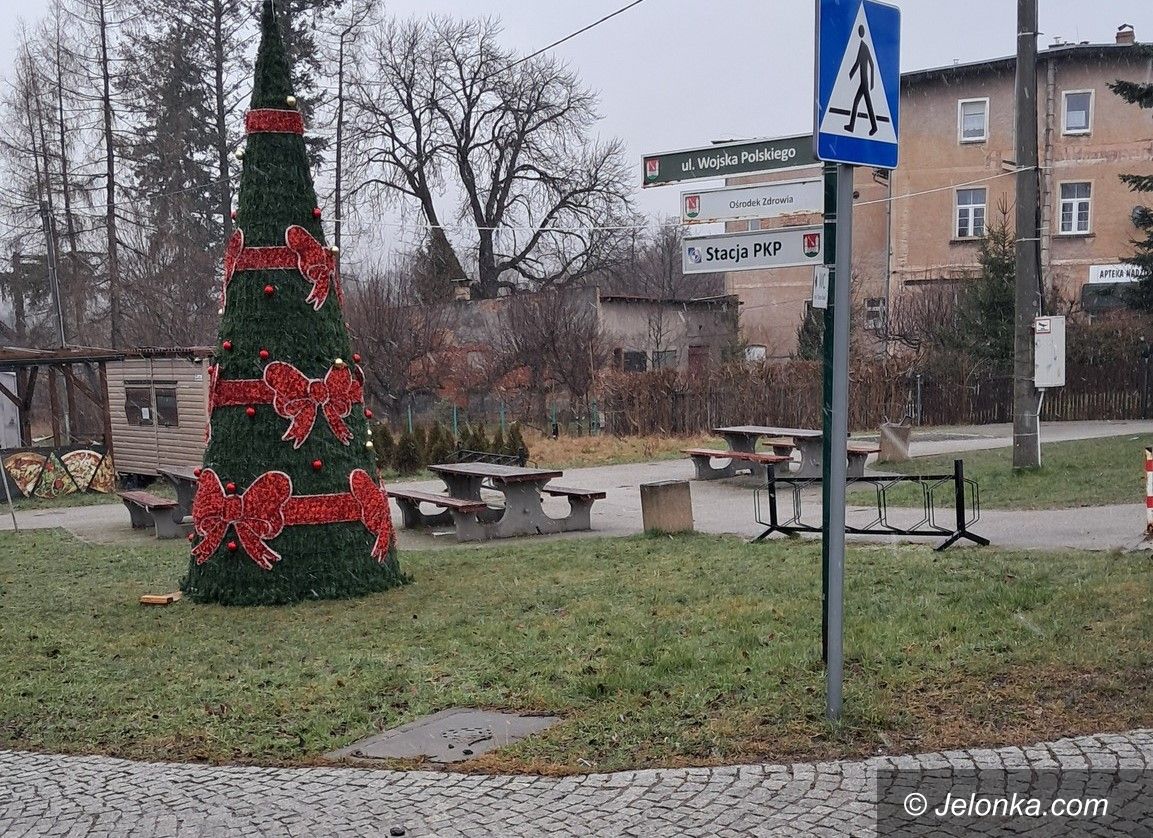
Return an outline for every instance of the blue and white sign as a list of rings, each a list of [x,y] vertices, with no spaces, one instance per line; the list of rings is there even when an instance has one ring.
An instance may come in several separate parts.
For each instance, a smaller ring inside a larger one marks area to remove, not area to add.
[[[874,0],[818,0],[815,149],[818,160],[890,169],[897,167],[898,155],[900,78],[900,11],[897,7]]]

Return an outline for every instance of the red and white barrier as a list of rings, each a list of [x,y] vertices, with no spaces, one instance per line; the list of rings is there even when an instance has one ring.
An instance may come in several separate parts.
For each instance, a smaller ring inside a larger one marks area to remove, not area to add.
[[[1146,447],[1145,453],[1146,493],[1147,521],[1146,538],[1153,538],[1153,448]]]

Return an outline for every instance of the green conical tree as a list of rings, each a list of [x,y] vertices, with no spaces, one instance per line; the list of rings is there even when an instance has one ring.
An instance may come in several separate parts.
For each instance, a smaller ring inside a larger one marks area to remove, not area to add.
[[[1132,307],[1147,311],[1153,310],[1153,208],[1142,205],[1132,211],[1131,221],[1144,237],[1133,240],[1134,252],[1132,256],[1125,257],[1124,261],[1137,267],[1141,273],[1141,280],[1126,289],[1127,300]],[[1153,83],[1140,83],[1125,81],[1117,81],[1109,85],[1111,90],[1126,101],[1143,109],[1153,109]],[[1153,193],[1153,173],[1121,175],[1121,179],[1134,193],[1147,194]]]
[[[236,230],[225,252],[225,301],[212,376],[210,435],[193,509],[193,556],[181,589],[194,601],[246,605],[287,603],[304,599],[350,597],[390,588],[405,581],[397,560],[387,499],[373,477],[376,471],[368,436],[359,356],[352,353],[343,317],[334,254],[327,248],[305,148],[302,121],[291,87],[291,74],[271,0],[265,0],[239,192]]]

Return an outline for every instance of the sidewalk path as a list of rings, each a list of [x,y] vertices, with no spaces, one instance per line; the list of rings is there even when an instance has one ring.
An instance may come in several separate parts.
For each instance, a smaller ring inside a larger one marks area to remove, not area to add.
[[[1080,737],[1023,748],[979,749],[860,761],[640,771],[561,778],[380,771],[343,768],[289,769],[137,763],[100,757],[67,757],[0,751],[0,834],[8,838],[47,836],[162,838],[256,836],[370,837],[396,835],[448,838],[504,838],[550,836],[668,836],[764,836],[875,836],[876,773],[880,769],[979,768],[1153,770],[1153,729],[1124,734]]]
[[[1035,511],[985,510],[974,531],[991,539],[995,546],[1018,549],[1048,549],[1129,550],[1141,547],[1145,528],[1145,505],[1138,500],[1130,505]],[[567,469],[564,484],[606,491],[607,497],[592,508],[592,533],[572,533],[551,538],[579,538],[630,535],[642,532],[639,485],[647,482],[691,479],[694,471],[688,459],[657,462]],[[763,530],[754,520],[753,479],[740,478],[729,481],[692,481],[692,493],[695,524],[698,531],[752,537]],[[120,504],[21,511],[16,514],[21,528],[65,528],[81,539],[101,543],[154,543],[150,534],[128,528],[127,513]],[[960,428],[930,429],[913,434],[912,454],[926,455],[1011,446],[1011,425]],[[1153,421],[1054,423],[1044,426],[1045,439],[1051,441],[1153,433]],[[400,545],[403,549],[429,549],[456,545],[452,538],[401,530]],[[560,498],[545,499],[545,510],[559,518],[567,512],[567,502]],[[434,492],[444,490],[441,481],[418,481],[405,485]],[[806,520],[819,521],[819,504],[814,493],[810,512],[806,495]],[[851,523],[871,512],[862,508],[848,513]],[[0,530],[12,529],[10,516],[0,514]],[[899,539],[853,538],[855,540],[882,542]],[[944,539],[920,539],[934,544]],[[893,520],[899,520],[899,511],[892,511]],[[394,520],[401,520],[394,504]]]

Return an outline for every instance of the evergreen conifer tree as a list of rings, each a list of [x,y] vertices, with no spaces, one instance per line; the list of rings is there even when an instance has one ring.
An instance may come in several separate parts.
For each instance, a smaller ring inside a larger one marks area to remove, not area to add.
[[[1145,235],[1144,239],[1134,241],[1135,253],[1123,260],[1141,269],[1142,277],[1139,282],[1127,290],[1128,302],[1136,308],[1147,311],[1153,310],[1153,208],[1142,205],[1133,211],[1132,222]],[[1139,83],[1124,81],[1118,81],[1110,84],[1110,89],[1126,101],[1143,109],[1153,109],[1153,83]],[[1131,191],[1144,194],[1153,193],[1153,173],[1121,175],[1121,180],[1128,185]]]
[[[223,308],[216,354],[210,373],[210,436],[193,506],[192,558],[182,588],[195,601],[245,605],[286,603],[308,598],[342,598],[383,590],[404,582],[397,558],[387,496],[374,477],[376,470],[368,433],[360,355],[352,353],[341,309],[341,295],[333,251],[326,246],[304,143],[303,121],[292,92],[291,76],[271,0],[265,0],[243,161],[235,229],[225,249]]]

